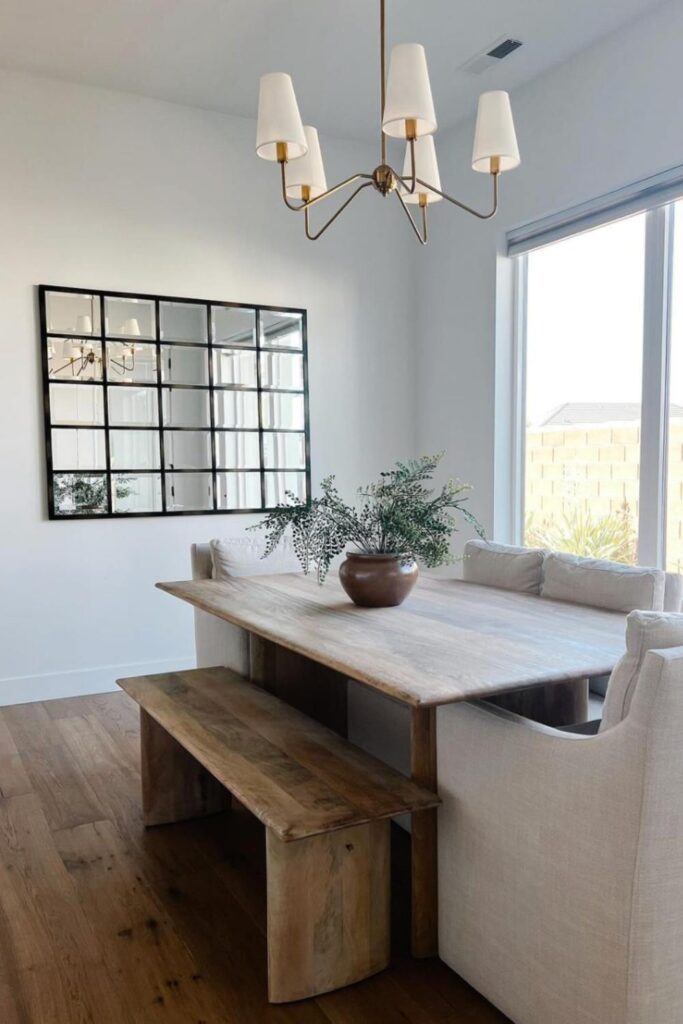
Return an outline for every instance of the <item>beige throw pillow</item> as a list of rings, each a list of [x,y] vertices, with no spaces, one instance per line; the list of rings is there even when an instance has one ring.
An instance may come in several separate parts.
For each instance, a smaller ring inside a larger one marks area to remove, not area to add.
[[[210,540],[210,547],[213,565],[213,578],[220,579],[301,572],[301,567],[290,538],[285,537],[271,555],[264,559],[265,540],[263,536],[242,536],[231,538]]]
[[[548,553],[544,561],[541,594],[544,598],[564,601],[625,612],[636,610],[663,610],[665,584],[665,573],[661,570],[645,567],[623,565],[608,561],[558,553]]]
[[[544,550],[520,547],[481,540],[472,540],[464,546],[463,576],[466,581],[505,589],[533,594],[538,594],[541,586]]]

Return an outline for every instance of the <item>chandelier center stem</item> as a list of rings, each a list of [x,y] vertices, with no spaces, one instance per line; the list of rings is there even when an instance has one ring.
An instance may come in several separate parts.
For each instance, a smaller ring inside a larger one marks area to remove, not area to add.
[[[386,164],[386,137],[382,128],[382,124],[384,116],[386,93],[386,31],[385,0],[380,0],[380,75],[381,79],[380,98],[381,102],[380,119],[381,153],[381,165]]]

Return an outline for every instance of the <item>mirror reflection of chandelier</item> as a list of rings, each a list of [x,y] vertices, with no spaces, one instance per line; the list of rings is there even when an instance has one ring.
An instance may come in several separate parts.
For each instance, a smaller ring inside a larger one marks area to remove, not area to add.
[[[260,82],[256,151],[259,158],[279,162],[283,202],[291,210],[304,213],[305,234],[310,241],[318,239],[360,192],[372,185],[382,197],[395,194],[421,245],[427,243],[427,206],[443,200],[482,220],[489,220],[498,211],[499,175],[520,165],[520,157],[508,93],[501,91],[486,92],[480,95],[472,161],[473,170],[491,175],[494,201],[491,210],[482,213],[442,191],[433,136],[437,126],[424,48],[418,44],[401,44],[392,48],[388,78],[385,74],[385,0],[380,0],[380,75],[381,144],[380,163],[371,173],[356,173],[328,189],[317,131],[314,127],[302,124],[291,77],[280,72],[263,75]],[[360,182],[337,210],[316,233],[312,233],[309,220],[309,209],[355,182]],[[387,160],[386,137],[406,140],[406,148],[402,174],[397,173]],[[420,209],[420,227],[414,220],[410,210],[412,204]]]
[[[76,316],[75,334],[77,337],[65,339],[62,344],[62,356],[66,361],[61,365],[50,369],[50,376],[60,376],[69,368],[74,379],[80,377],[92,366],[92,375],[99,376],[96,368],[102,366],[103,356],[89,337],[93,335],[93,319],[91,313]],[[138,347],[133,339],[141,336],[141,330],[137,318],[129,318],[122,323],[119,333],[127,338],[118,343],[122,348],[120,360],[110,354],[108,360],[108,371],[122,377],[135,372]],[[49,347],[48,354],[52,360],[56,355],[53,341]]]

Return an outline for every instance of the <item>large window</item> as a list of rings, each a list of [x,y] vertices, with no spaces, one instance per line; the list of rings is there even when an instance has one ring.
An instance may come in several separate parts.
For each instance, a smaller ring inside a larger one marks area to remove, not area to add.
[[[683,201],[675,204],[673,217],[675,228],[671,282],[671,325],[668,422],[667,506],[666,527],[666,567],[672,572],[683,573]]]
[[[517,415],[521,435],[517,518],[519,539],[526,544],[631,563],[658,564],[678,572],[683,571],[683,201],[644,209],[573,234],[565,229],[558,240],[547,240],[517,257],[518,270],[520,382]]]

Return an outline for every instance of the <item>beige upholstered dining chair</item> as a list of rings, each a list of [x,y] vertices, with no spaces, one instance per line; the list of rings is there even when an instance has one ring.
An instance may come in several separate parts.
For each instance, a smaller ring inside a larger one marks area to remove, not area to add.
[[[200,544],[193,544],[191,548],[192,579],[229,578],[300,571],[300,566],[290,542],[283,542],[277,551],[267,559],[262,558],[264,547],[263,538],[239,536]],[[247,632],[240,627],[219,619],[199,609],[194,610],[197,667],[225,666],[243,675],[249,675],[249,640]]]
[[[627,619],[627,653],[610,677],[603,725],[596,736],[580,736],[543,726],[482,702],[445,706],[437,712],[439,790],[443,803],[439,813],[439,934],[441,958],[517,1024],[678,1024],[683,1018],[683,751],[683,615],[634,611]]]

